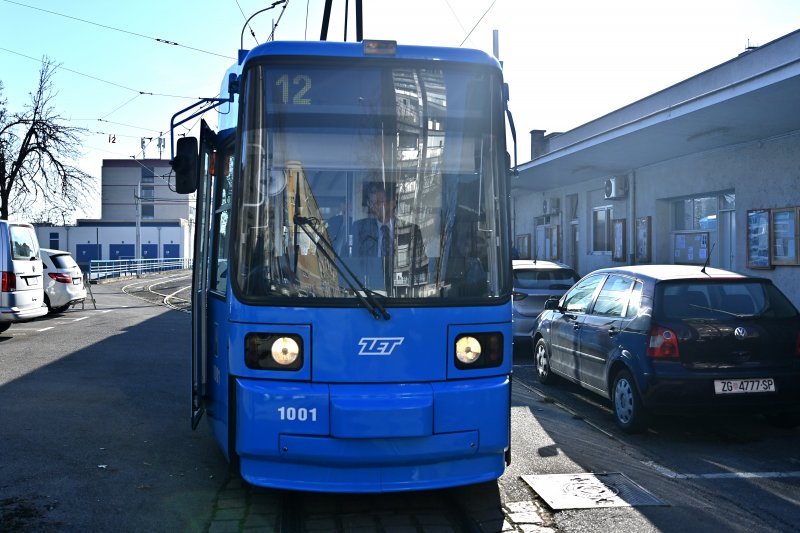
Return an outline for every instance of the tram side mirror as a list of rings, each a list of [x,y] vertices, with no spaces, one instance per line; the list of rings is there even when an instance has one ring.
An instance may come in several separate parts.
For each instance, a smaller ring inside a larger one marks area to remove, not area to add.
[[[177,140],[176,155],[170,162],[176,177],[176,192],[180,194],[188,194],[196,191],[198,184],[198,140],[194,137],[184,137]]]

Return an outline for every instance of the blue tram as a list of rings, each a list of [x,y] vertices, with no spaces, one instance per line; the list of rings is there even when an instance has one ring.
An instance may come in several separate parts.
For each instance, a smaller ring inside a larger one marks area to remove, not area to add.
[[[494,480],[501,475],[510,456],[511,303],[508,160],[504,118],[507,96],[498,61],[476,50],[403,46],[385,40],[355,43],[309,42],[268,42],[246,53],[231,79],[233,126],[214,133],[204,123],[200,139],[181,138],[173,163],[179,192],[197,192],[195,256],[193,286],[193,426],[205,412],[221,448],[246,481],[260,486],[312,491],[373,492],[431,489]]]

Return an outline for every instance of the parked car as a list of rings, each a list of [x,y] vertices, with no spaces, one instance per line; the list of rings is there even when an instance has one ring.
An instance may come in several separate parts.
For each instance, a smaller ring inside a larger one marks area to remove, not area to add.
[[[532,328],[536,318],[543,309],[545,301],[549,298],[562,296],[579,278],[572,268],[564,264],[550,261],[530,260],[513,260],[513,267],[513,334],[516,339],[530,339]]]
[[[26,223],[18,223],[0,220],[0,332],[7,330],[12,323],[31,320],[47,313],[47,309],[43,303],[42,264],[38,254],[39,250],[38,240],[33,226]]]
[[[796,308],[771,281],[716,269],[674,265],[642,265],[598,270],[586,276],[558,300],[548,300],[545,311],[538,317],[533,332],[534,353],[539,381],[549,383],[559,375],[611,400],[617,424],[627,432],[645,430],[649,413],[667,412],[691,414],[715,411],[731,413],[760,412],[777,425],[791,427],[800,424],[800,317]]]
[[[83,274],[79,266],[69,252],[51,249],[41,249],[40,254],[45,275],[44,300],[50,314],[63,312],[74,304],[84,301],[86,297],[86,289],[84,283]]]

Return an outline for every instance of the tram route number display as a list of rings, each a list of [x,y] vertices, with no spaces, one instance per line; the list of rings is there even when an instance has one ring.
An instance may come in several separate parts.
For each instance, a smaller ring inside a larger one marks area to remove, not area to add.
[[[373,70],[341,70],[315,66],[306,68],[288,67],[267,71],[266,87],[269,101],[274,107],[273,112],[277,110],[285,112],[290,108],[293,112],[307,113],[316,108],[323,108],[331,106],[374,112],[379,111],[381,102],[380,96],[382,84],[380,74]]]

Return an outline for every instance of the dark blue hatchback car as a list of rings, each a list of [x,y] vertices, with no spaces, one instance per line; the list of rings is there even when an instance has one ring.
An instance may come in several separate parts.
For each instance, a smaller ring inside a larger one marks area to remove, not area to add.
[[[645,265],[597,270],[578,281],[560,300],[549,299],[533,327],[532,337],[539,381],[549,384],[558,375],[612,400],[617,424],[625,431],[634,432],[646,429],[648,413],[665,412],[693,414],[710,411],[760,412],[777,425],[794,426],[800,423],[800,315],[790,301],[767,279],[749,277],[723,270],[677,265]]]

